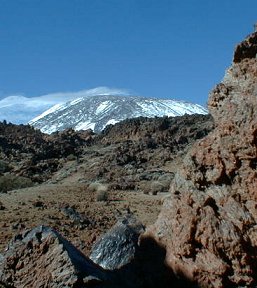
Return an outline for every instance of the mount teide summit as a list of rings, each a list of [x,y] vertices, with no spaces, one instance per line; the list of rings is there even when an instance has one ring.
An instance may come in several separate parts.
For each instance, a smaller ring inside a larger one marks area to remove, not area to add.
[[[167,116],[180,116],[186,114],[208,114],[207,110],[202,106],[181,101],[151,98],[123,95],[102,95],[86,96],[62,104],[58,104],[54,106],[29,122],[29,124],[39,129],[45,133],[51,133],[57,131],[61,131],[67,128],[72,128],[76,130],[82,130],[91,129],[98,133],[105,128],[108,124],[114,124],[128,118],[142,117]]]

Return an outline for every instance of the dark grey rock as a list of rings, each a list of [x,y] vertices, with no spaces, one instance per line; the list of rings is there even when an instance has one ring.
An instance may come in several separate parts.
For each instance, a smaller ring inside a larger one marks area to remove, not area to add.
[[[118,269],[130,263],[134,259],[137,252],[139,248],[138,244],[138,240],[141,233],[144,232],[144,227],[135,217],[129,214],[122,218],[104,235],[94,244],[90,257],[91,260],[105,269],[112,270]]]

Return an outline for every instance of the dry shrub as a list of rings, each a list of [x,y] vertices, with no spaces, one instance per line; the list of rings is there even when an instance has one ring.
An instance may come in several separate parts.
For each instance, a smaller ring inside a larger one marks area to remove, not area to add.
[[[107,190],[98,190],[96,193],[96,201],[107,201],[108,199],[108,194]]]
[[[92,182],[88,187],[89,191],[94,192],[96,192],[99,186],[100,187],[102,185],[104,185],[99,182]]]
[[[0,160],[0,173],[4,173],[10,171],[11,169],[10,165],[5,161],[1,160]]]
[[[8,191],[16,189],[19,189],[33,186],[33,183],[31,179],[24,177],[12,175],[7,175],[3,176],[0,176],[0,192],[5,193]]]
[[[108,199],[108,186],[99,182],[92,182],[89,186],[89,190],[93,192],[96,192],[96,201],[107,201]]]
[[[149,194],[150,190],[150,182],[148,181],[141,181],[139,187],[141,191],[142,189],[143,194]]]
[[[157,195],[158,192],[163,192],[165,187],[161,182],[157,181],[153,181],[150,186],[150,193],[153,195]]]
[[[160,176],[158,179],[159,183],[160,181],[164,187],[164,191],[169,191],[170,186],[171,182],[174,178],[174,174],[172,173],[168,173],[170,174],[165,174]]]

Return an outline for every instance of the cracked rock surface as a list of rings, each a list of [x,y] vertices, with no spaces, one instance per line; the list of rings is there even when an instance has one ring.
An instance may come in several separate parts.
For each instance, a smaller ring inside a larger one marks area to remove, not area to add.
[[[234,63],[227,71],[222,82],[215,87],[209,96],[208,106],[215,123],[215,129],[204,138],[195,144],[185,158],[182,169],[178,171],[170,188],[171,194],[166,201],[155,225],[148,230],[147,234],[152,236],[167,250],[166,261],[169,267],[177,274],[187,278],[196,283],[201,287],[255,287],[257,283],[257,60],[256,55],[257,33],[253,33],[235,48]]]
[[[38,226],[30,231],[17,235],[9,244],[5,252],[0,255],[0,283],[9,287],[86,287],[85,284],[96,284],[106,280],[106,276],[102,269],[96,265],[53,229],[45,226]]]

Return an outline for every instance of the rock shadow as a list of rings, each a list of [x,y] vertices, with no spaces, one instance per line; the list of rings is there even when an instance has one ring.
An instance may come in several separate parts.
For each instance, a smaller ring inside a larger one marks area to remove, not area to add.
[[[192,283],[187,279],[175,275],[173,271],[169,267],[165,265],[166,250],[157,243],[153,238],[147,237],[143,237],[140,242],[139,248],[136,253],[135,258],[128,264],[119,269],[111,271],[114,282],[117,283],[118,287],[122,287],[126,288],[130,287],[137,288],[152,288],[157,287],[166,288],[170,287],[179,288],[186,287],[190,288],[194,288],[198,287],[196,283]]]

